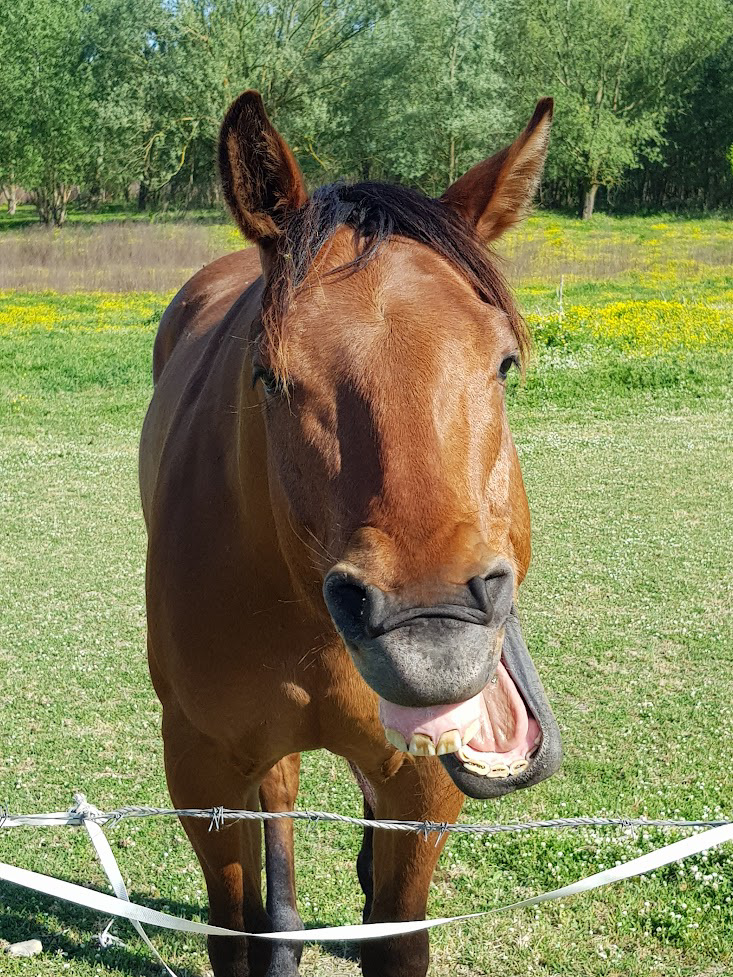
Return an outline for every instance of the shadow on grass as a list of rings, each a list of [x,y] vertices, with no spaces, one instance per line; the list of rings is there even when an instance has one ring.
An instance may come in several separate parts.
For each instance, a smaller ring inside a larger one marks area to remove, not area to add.
[[[0,220],[0,234],[7,232],[21,230],[30,227],[41,226],[38,217],[32,212],[22,212],[12,216],[4,215]]]
[[[124,941],[125,946],[112,945],[102,949],[97,938],[107,924],[108,917],[60,900],[48,898],[10,884],[0,883],[0,937],[12,943],[37,937],[43,944],[44,958],[62,954],[71,964],[85,962],[95,966],[100,965],[138,977],[159,977],[162,967],[152,956],[139,937],[124,919],[117,920],[112,933]],[[168,900],[145,898],[130,892],[130,901],[155,909],[188,918],[198,913],[201,907]],[[149,926],[148,934],[165,960],[166,950],[155,936],[167,932]],[[200,971],[176,966],[177,977],[201,977]],[[168,939],[191,940],[191,934],[173,934],[168,931]],[[202,951],[206,950],[205,937],[193,937],[200,940]],[[73,937],[75,931],[79,933],[79,940]]]

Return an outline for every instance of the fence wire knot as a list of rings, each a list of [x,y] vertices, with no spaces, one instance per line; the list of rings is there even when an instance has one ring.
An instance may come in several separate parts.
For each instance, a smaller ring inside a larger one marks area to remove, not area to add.
[[[424,820],[418,830],[418,833],[421,834],[424,841],[427,842],[429,835],[435,830],[435,826],[432,822],[428,820]]]
[[[69,815],[78,818],[81,823],[88,818],[93,820],[101,816],[102,812],[97,808],[89,803],[86,798],[86,795],[80,792],[75,792],[73,796],[74,804],[69,810]]]
[[[224,807],[220,806],[218,807],[212,807],[210,814],[210,818],[209,831],[215,830],[218,831],[224,826]]]
[[[436,836],[435,847],[437,848],[443,838],[448,832],[448,822],[441,822],[435,825]]]
[[[124,941],[110,932],[111,927],[116,920],[112,919],[108,923],[103,930],[99,933],[97,937],[101,949],[106,949],[112,946],[125,947],[126,945]]]
[[[124,819],[126,815],[124,810],[116,810],[107,815],[108,821],[114,828]]]

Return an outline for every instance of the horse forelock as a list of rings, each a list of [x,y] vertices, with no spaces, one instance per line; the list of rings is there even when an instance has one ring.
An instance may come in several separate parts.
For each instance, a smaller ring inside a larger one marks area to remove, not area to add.
[[[347,277],[366,267],[390,238],[398,237],[426,245],[458,270],[483,301],[502,310],[517,341],[523,363],[529,351],[530,335],[510,289],[498,265],[498,258],[478,237],[471,226],[448,205],[412,189],[380,182],[364,182],[355,184],[334,183],[319,188],[301,208],[289,214],[275,243],[275,252],[263,301],[262,320],[263,337],[274,372],[283,383],[288,378],[287,347],[284,324],[288,310],[322,249],[340,227],[353,229],[356,254],[354,259],[329,270],[325,276],[337,279]]]

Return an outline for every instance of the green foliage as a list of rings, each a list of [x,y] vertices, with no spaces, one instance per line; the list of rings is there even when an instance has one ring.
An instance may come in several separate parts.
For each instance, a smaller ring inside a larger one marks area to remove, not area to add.
[[[729,39],[690,76],[688,95],[679,101],[664,131],[665,144],[654,159],[644,159],[641,167],[626,175],[624,182],[614,193],[614,203],[627,208],[641,205],[649,211],[658,210],[663,206],[678,208],[690,204],[701,210],[718,208],[733,198],[733,173],[726,163],[730,152],[733,129],[733,44]]]
[[[284,128],[298,149],[308,145],[315,119],[323,119],[328,99],[343,78],[342,51],[362,32],[368,5],[342,0],[320,5],[299,0],[264,5],[256,0],[222,0],[216,4],[199,0],[179,0],[174,15],[164,17],[154,43],[147,40],[141,118],[135,122],[137,143],[142,149],[136,176],[141,182],[143,204],[148,195],[177,194],[188,204],[197,196],[212,204],[218,193],[213,164],[219,127],[228,104],[246,87],[260,90],[275,121]]]
[[[727,0],[641,0],[632,4],[601,0],[371,0],[273,0],[28,0],[8,4],[0,21],[0,186],[14,209],[18,187],[32,194],[42,221],[63,223],[70,198],[91,209],[136,196],[139,209],[220,205],[215,159],[218,128],[228,103],[246,87],[260,89],[273,119],[294,147],[310,182],[371,178],[401,181],[435,195],[479,159],[498,149],[523,126],[538,96],[553,95],[557,103],[555,130],[543,194],[546,204],[592,209],[599,187],[607,205],[716,207],[733,204],[733,178],[727,157],[733,120],[733,12]]]
[[[433,195],[441,192],[463,172],[494,149],[507,125],[507,113],[499,97],[501,87],[488,0],[409,0],[395,5],[344,53],[348,63],[344,83],[335,96],[318,142],[334,148],[324,167],[329,175],[391,180],[416,186]]]
[[[18,182],[33,190],[40,217],[46,223],[64,223],[67,204],[74,185],[84,182],[93,129],[93,92],[90,65],[84,50],[88,20],[83,4],[61,0],[28,0],[22,4],[7,5],[0,31],[0,59],[11,83],[2,96],[7,113],[2,122],[3,175],[6,180]]]
[[[532,0],[509,0],[501,5],[501,35],[504,50],[508,50],[513,38],[521,38],[509,59],[512,87],[526,109],[537,96],[551,91],[557,99],[557,121],[548,169],[555,196],[575,197],[579,186],[583,195],[583,216],[591,216],[597,187],[615,188],[626,173],[641,166],[644,161],[659,159],[665,140],[665,124],[693,90],[701,65],[729,39],[733,30],[730,5],[723,0],[643,0],[632,4],[606,0],[550,0],[539,5]]]

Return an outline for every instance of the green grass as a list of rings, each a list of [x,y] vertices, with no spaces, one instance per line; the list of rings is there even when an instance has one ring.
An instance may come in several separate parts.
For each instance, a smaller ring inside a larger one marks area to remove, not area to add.
[[[732,352],[719,347],[635,356],[620,345],[573,334],[560,343],[541,338],[526,383],[509,388],[510,412],[532,509],[534,560],[521,600],[525,632],[562,728],[566,755],[562,772],[540,787],[491,803],[468,802],[464,820],[491,821],[588,814],[700,817],[732,816],[733,794],[728,745],[733,737],[733,605],[731,471],[733,463]],[[96,806],[167,803],[159,734],[159,707],[150,686],[144,655],[144,535],[136,484],[136,441],[150,392],[150,351],[155,321],[165,297],[5,293],[0,296],[0,560],[0,798],[13,812],[63,809],[80,788]],[[432,975],[464,977],[488,973],[512,977],[722,977],[732,972],[733,860],[727,848],[599,893],[434,932]],[[497,906],[568,882],[678,837],[676,833],[599,830],[450,841],[436,873],[429,913],[445,915]],[[11,942],[40,935],[46,952],[32,961],[0,960],[2,975],[152,975],[160,972],[126,924],[114,927],[128,945],[101,951],[94,941],[102,923],[95,915],[4,885],[0,889],[0,937]],[[205,920],[206,900],[200,870],[177,823],[127,821],[107,831],[134,900]],[[354,864],[360,838],[349,827],[297,826],[300,910],[307,923],[343,923],[358,920],[361,904]],[[0,829],[0,860],[105,889],[87,839],[76,829]],[[359,813],[359,797],[343,762],[327,754],[306,755],[299,806]],[[605,282],[578,281],[583,300],[564,289],[560,335],[575,304],[604,310],[609,302],[634,298],[614,291],[634,287],[623,270]],[[154,941],[179,973],[191,977],[207,970],[204,941],[155,932]],[[303,975],[357,974],[347,950],[306,949]],[[543,316],[557,314],[556,288],[550,280],[527,288],[544,288]],[[576,223],[566,227],[571,238],[590,233]],[[705,281],[727,274],[711,262]],[[697,304],[706,304],[706,287],[697,283]],[[726,233],[711,221],[711,238]]]

